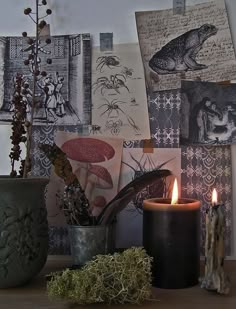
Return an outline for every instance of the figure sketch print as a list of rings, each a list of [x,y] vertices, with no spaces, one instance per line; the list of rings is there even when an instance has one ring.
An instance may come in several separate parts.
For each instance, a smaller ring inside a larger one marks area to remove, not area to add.
[[[53,36],[50,39],[41,37],[38,41],[38,49],[36,52],[36,39],[31,39],[32,43],[28,44],[25,37],[0,37],[0,65],[2,69],[0,76],[0,94],[2,98],[0,105],[0,122],[5,123],[11,122],[13,114],[14,108],[12,101],[17,76],[15,72],[21,75],[23,81],[22,86],[22,99],[26,104],[27,117],[30,117],[33,97],[32,94],[33,73],[37,60],[37,66],[39,69],[39,74],[37,75],[36,92],[37,107],[35,112],[34,123],[38,125],[67,125],[90,124],[91,120],[91,108],[90,91],[91,78],[89,78],[91,71],[91,65],[90,36],[86,34],[71,35]],[[38,55],[35,61],[33,55],[37,52]],[[72,74],[75,70],[76,74]]]
[[[180,143],[185,145],[190,144],[211,144],[215,145],[236,143],[236,84],[221,84],[210,82],[188,81],[182,81],[181,111],[180,132]]]

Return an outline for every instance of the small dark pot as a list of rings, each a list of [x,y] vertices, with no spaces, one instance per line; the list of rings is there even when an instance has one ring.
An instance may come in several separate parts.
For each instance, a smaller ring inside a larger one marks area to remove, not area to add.
[[[71,254],[72,254],[73,262],[75,266],[83,266],[87,262],[91,260],[95,255],[99,254],[103,254],[114,253],[115,249],[115,223],[110,225],[104,226],[100,225],[96,226],[86,226],[72,225],[68,225],[69,236],[70,240]]]
[[[2,176],[0,179],[0,288],[16,287],[24,284],[30,280],[40,272],[46,262],[48,249],[48,232],[47,215],[44,198],[44,193],[45,187],[48,183],[48,179],[38,178],[11,178]]]

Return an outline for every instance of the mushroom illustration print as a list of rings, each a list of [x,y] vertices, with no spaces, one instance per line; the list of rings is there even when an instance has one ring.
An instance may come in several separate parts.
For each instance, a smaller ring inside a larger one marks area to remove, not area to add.
[[[104,162],[113,158],[115,154],[115,150],[111,145],[104,141],[99,139],[91,138],[80,137],[78,138],[72,139],[65,142],[61,147],[62,150],[67,156],[70,160],[76,161],[77,165],[77,169],[74,172],[79,180],[82,187],[85,190],[88,184],[88,176],[90,176],[90,181],[91,183],[92,173],[94,176],[98,169],[97,166],[92,165],[92,163],[97,163]],[[109,175],[105,175],[108,179]],[[111,186],[112,181],[111,179],[110,184]],[[102,168],[101,166],[98,167]]]
[[[106,199],[102,196],[101,195],[98,199],[98,196],[93,197],[94,188],[105,189],[112,189],[113,187],[113,181],[111,175],[108,170],[104,167],[99,165],[93,165],[91,164],[89,169],[88,170],[88,175],[87,182],[85,190],[85,194],[88,198],[92,200],[92,207],[91,212],[95,215],[96,208],[101,208],[97,210],[100,212],[102,207],[103,208],[106,204],[106,203],[101,204],[102,198]]]

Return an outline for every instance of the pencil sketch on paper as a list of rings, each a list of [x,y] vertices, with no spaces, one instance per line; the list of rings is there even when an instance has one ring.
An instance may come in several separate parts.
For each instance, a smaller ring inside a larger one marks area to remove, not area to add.
[[[115,45],[112,51],[102,51],[98,48],[94,48],[93,54],[92,71],[92,124],[100,127],[100,132],[106,136],[115,136],[124,138],[127,140],[150,138],[149,120],[144,73],[142,69],[142,62],[138,44],[122,44]]]
[[[120,65],[120,58],[118,56],[114,55],[110,56],[101,56],[97,58],[96,63],[97,63],[96,70],[99,70],[101,74],[105,68],[103,68],[104,66],[110,69],[114,68],[115,67],[119,67]]]
[[[215,145],[236,143],[236,85],[234,84],[225,85],[209,82],[182,81],[181,115],[180,128],[180,140],[181,144],[210,144]]]
[[[11,121],[14,108],[12,100],[16,74],[21,74],[23,81],[22,99],[26,104],[27,108],[26,111],[29,116],[32,106],[32,90],[33,77],[32,72],[35,66],[35,60],[41,73],[46,70],[49,74],[40,74],[37,76],[36,89],[36,100],[38,101],[34,119],[35,125],[64,125],[87,124],[91,124],[91,59],[90,34],[79,34],[77,35],[51,36],[49,44],[44,43],[47,38],[40,38],[38,42],[38,56],[36,61],[32,56],[36,47],[35,40],[29,45],[24,37],[4,37],[0,38],[0,66],[2,70],[0,77],[1,92],[0,111],[0,121],[5,123]]]
[[[231,80],[235,78],[236,72],[236,63],[234,50],[224,1],[214,1],[190,6],[186,6],[185,14],[173,14],[173,9],[156,11],[136,12],[136,17],[137,29],[142,57],[146,78],[147,86],[150,92],[164,90],[179,89],[181,79],[209,81],[214,81]]]
[[[104,97],[104,92],[107,90],[111,91],[113,90],[119,94],[120,94],[120,88],[125,88],[129,93],[129,88],[127,87],[125,83],[126,81],[126,77],[122,74],[114,74],[116,75],[111,75],[108,77],[104,76],[97,78],[96,82],[94,82],[92,86],[94,89],[93,93],[95,94],[97,90],[100,90],[100,92]]]
[[[118,117],[120,112],[122,112],[124,114],[126,113],[121,109],[120,104],[127,104],[127,102],[121,101],[120,101],[117,99],[116,98],[111,101],[108,101],[105,97],[104,99],[106,103],[103,104],[98,107],[98,109],[103,108],[104,106],[105,110],[99,115],[101,116],[105,114],[107,114],[108,118],[116,118]]]
[[[207,65],[203,64],[197,63],[196,58],[197,54],[202,48],[204,43],[208,38],[217,33],[217,29],[214,25],[204,24],[199,28],[188,31],[174,39],[169,42],[153,55],[149,61],[149,65],[152,70],[159,74],[168,74],[180,72],[186,72],[190,70],[201,70],[207,68]]]
[[[126,149],[123,150],[119,190],[135,178],[146,172],[157,168],[164,169],[169,169],[180,181],[181,167],[181,150],[176,148],[168,149],[161,148],[155,149],[153,153],[143,153],[143,148]],[[117,244],[127,247],[130,245],[142,245],[142,208],[143,200],[149,198],[166,196],[169,186],[172,182],[173,178],[165,180],[159,179],[154,183],[138,193],[125,209],[120,213],[117,219]],[[128,240],[125,235],[130,235]]]

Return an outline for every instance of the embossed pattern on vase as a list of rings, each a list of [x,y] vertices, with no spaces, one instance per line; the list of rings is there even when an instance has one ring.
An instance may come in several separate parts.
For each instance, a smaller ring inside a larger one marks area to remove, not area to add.
[[[44,188],[48,181],[40,179],[38,184],[35,178],[30,184],[30,179],[25,180],[17,179],[0,179],[0,288],[12,287],[21,285],[25,283],[35,276],[42,268],[46,261],[48,246],[48,235],[47,214],[44,202]]]

